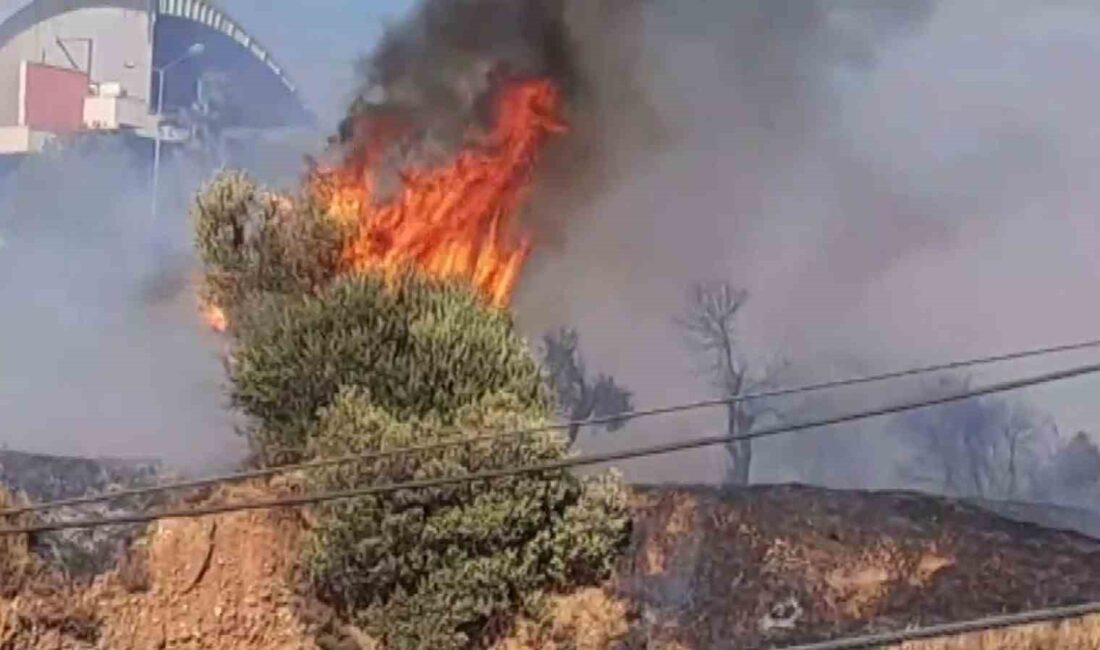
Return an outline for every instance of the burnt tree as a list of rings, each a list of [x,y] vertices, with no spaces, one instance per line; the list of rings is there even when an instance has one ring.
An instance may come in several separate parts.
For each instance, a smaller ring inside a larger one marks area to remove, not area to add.
[[[1060,436],[1052,419],[1021,402],[992,397],[984,397],[958,401],[931,408],[917,410],[897,417],[892,426],[912,452],[899,469],[902,478],[921,487],[927,487],[946,495],[991,499],[1013,499],[1037,496],[1043,492],[1044,470],[1059,446]],[[933,398],[968,392],[971,386],[969,377],[947,376],[925,389]]]
[[[573,329],[564,328],[556,332],[543,336],[543,364],[550,385],[554,392],[559,413],[571,422],[568,431],[570,447],[575,443],[580,431],[580,421],[592,418],[611,419],[604,424],[605,431],[616,431],[626,424],[628,414],[633,408],[631,391],[621,386],[610,376],[601,373],[592,378],[587,375],[584,361],[579,349],[578,335]]]
[[[748,292],[733,288],[727,281],[713,284],[697,284],[692,288],[686,312],[675,321],[685,331],[688,346],[704,363],[704,371],[721,397],[731,398],[726,407],[727,433],[731,436],[742,436],[752,431],[759,421],[768,415],[777,416],[776,411],[760,400],[747,400],[735,399],[771,387],[780,367],[774,365],[763,369],[754,369],[742,350],[737,334],[736,318],[748,300]],[[729,456],[727,483],[738,486],[749,485],[753,452],[751,440],[739,439],[725,445]]]

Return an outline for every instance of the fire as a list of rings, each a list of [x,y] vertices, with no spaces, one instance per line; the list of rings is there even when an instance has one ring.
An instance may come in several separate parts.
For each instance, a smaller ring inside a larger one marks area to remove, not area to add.
[[[218,332],[222,332],[226,331],[228,323],[227,318],[223,310],[218,306],[210,304],[202,304],[200,312],[203,319],[211,329]]]
[[[379,202],[373,180],[381,151],[403,133],[391,119],[368,124],[364,145],[339,168],[315,170],[310,179],[310,190],[332,216],[352,222],[353,234],[343,256],[350,271],[381,271],[390,276],[410,266],[436,277],[466,280],[495,306],[507,305],[532,246],[529,235],[519,232],[516,222],[519,209],[530,187],[534,163],[551,135],[565,131],[559,92],[549,80],[529,79],[505,83],[496,98],[493,127],[488,134],[470,138],[471,143],[446,165],[435,168],[411,168],[401,171],[401,188],[389,199]]]

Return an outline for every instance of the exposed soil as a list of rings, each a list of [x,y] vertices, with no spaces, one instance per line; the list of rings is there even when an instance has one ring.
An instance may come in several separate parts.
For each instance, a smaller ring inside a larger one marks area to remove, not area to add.
[[[521,621],[492,650],[585,650],[645,648],[683,649],[772,647],[827,638],[1100,599],[1100,543],[1082,536],[1011,522],[971,506],[912,494],[843,492],[787,485],[726,494],[710,490],[637,489],[634,540],[612,584],[552,598],[546,622]],[[119,568],[80,588],[45,579],[28,584],[15,598],[0,599],[0,650],[110,649],[353,650],[379,647],[362,632],[341,624],[323,608],[301,595],[296,563],[304,519],[293,512],[255,512],[164,522],[152,527]],[[1039,627],[1034,648],[1058,647],[1053,640],[1069,634],[1082,643],[1097,638],[1094,624]],[[271,494],[272,488],[243,487],[215,495],[213,500],[250,499]],[[1022,631],[972,637],[968,644],[909,647],[980,648]]]
[[[56,590],[41,595],[0,602],[0,649],[102,648],[144,650],[156,648],[247,650],[311,650],[316,648],[311,631],[297,617],[293,574],[301,525],[293,514],[253,512],[190,520],[174,520],[158,523],[119,569],[101,577],[86,589]],[[218,500],[258,498],[261,494],[245,488],[219,495]],[[49,624],[67,610],[83,625]]]

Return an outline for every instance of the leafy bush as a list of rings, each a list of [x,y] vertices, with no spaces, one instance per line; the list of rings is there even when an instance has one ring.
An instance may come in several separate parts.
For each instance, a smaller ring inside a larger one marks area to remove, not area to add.
[[[373,275],[340,276],[341,228],[305,204],[269,198],[243,175],[228,172],[209,185],[195,202],[197,239],[206,271],[206,298],[227,311],[235,344],[229,366],[234,404],[253,419],[252,443],[268,463],[391,449],[491,431],[543,424],[552,412],[552,400],[542,374],[507,312],[486,306],[469,288],[408,273],[389,280]],[[321,505],[304,558],[310,581],[321,596],[385,641],[390,650],[467,648],[486,641],[518,609],[533,610],[547,592],[606,577],[625,538],[629,521],[620,481],[611,475],[581,480],[564,470],[466,484],[406,491]],[[455,476],[564,458],[567,445],[560,435],[545,433],[507,442],[483,443],[318,471],[309,476],[312,490],[338,490],[431,477]]]
[[[326,216],[318,207],[308,200],[282,198],[263,190],[248,175],[235,171],[224,171],[198,193],[191,210],[196,232],[196,244],[205,269],[204,298],[230,314],[230,323],[237,323],[245,315],[244,308],[271,295],[294,295],[313,292],[330,283],[338,273],[345,232],[338,222]]]
[[[620,484],[610,476],[582,480],[562,471],[420,490],[409,490],[323,506],[305,564],[316,588],[394,650],[421,648],[464,648],[482,640],[488,625],[522,607],[533,608],[542,592],[605,578],[627,530],[628,520]],[[465,475],[494,468],[533,464],[562,458],[566,447],[561,435],[542,433],[521,441],[484,443],[336,468],[315,475],[314,489],[346,489],[379,481],[386,483]],[[374,404],[371,395],[363,389],[347,389],[325,411],[309,450],[322,456],[363,453],[449,439],[460,434],[433,415],[402,422]],[[468,436],[478,431],[529,427],[543,423],[543,410],[499,393],[458,409],[454,421]]]
[[[319,409],[329,405],[341,387],[362,387],[369,391],[373,403],[399,419],[432,415],[447,425],[458,408],[495,393],[506,392],[540,414],[549,413],[549,399],[538,368],[515,331],[508,313],[487,307],[468,290],[409,274],[389,283],[377,277],[357,275],[339,281],[315,296],[308,296],[269,308],[255,325],[242,329],[231,369],[234,403],[259,422],[254,437],[260,449],[303,449]]]

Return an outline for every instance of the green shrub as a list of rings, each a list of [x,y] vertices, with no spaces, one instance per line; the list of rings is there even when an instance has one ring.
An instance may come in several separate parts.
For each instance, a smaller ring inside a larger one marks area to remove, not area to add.
[[[406,491],[329,504],[321,508],[305,564],[314,588],[393,650],[466,648],[485,640],[487,625],[537,602],[540,594],[580,583],[589,584],[606,576],[625,537],[629,521],[620,484],[611,476],[580,480],[568,472],[558,471],[427,489]],[[402,421],[375,404],[369,391],[347,388],[325,412],[309,450],[320,456],[370,452],[441,440],[485,430],[506,430],[543,424],[544,410],[502,393],[458,409],[453,420],[462,434],[433,416]],[[567,445],[559,434],[541,433],[518,442],[486,442],[411,456],[390,458],[318,472],[312,479],[314,490],[339,490],[371,484],[465,475],[494,468],[533,464],[563,458]]]
[[[319,409],[329,405],[341,387],[360,387],[368,390],[374,403],[398,419],[433,415],[446,425],[458,409],[493,393],[508,392],[539,414],[549,414],[549,398],[537,366],[514,329],[510,314],[486,306],[468,290],[409,274],[388,284],[376,276],[357,275],[340,280],[320,293],[269,307],[253,326],[242,328],[231,368],[233,402],[258,421],[253,436],[260,450],[303,449]]]
[[[225,310],[234,326],[246,315],[248,306],[269,296],[294,295],[314,292],[331,282],[336,276],[345,239],[344,229],[308,200],[279,198],[261,188],[248,175],[235,171],[224,171],[198,193],[190,211],[196,230],[196,243],[205,271],[204,298]]]
[[[235,343],[229,368],[234,404],[253,419],[252,443],[268,463],[391,449],[545,423],[552,413],[552,399],[539,368],[506,312],[488,306],[467,288],[406,273],[389,282],[375,275],[338,276],[342,230],[305,203],[284,203],[263,193],[247,176],[227,172],[208,186],[195,202],[197,240],[206,271],[206,298],[227,311]],[[450,650],[481,645],[519,609],[535,610],[544,593],[595,582],[608,574],[629,527],[625,496],[616,476],[580,479],[565,470],[359,498],[320,506],[305,554],[305,568],[316,592],[394,649]],[[509,442],[482,443],[311,472],[311,490],[338,490],[431,477],[462,476],[486,470],[565,458],[564,437],[546,432]]]

